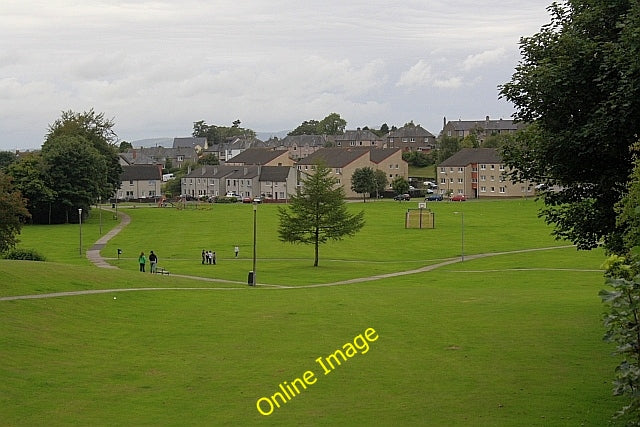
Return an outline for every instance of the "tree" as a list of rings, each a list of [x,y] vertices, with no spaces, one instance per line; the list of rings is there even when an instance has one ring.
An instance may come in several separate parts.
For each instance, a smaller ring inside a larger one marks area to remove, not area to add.
[[[318,134],[331,135],[339,135],[343,134],[347,124],[345,120],[341,118],[339,114],[335,113],[331,113],[319,122],[318,127]]]
[[[0,170],[4,170],[10,165],[13,163],[18,160],[17,154],[10,151],[0,151]]]
[[[623,358],[615,370],[614,394],[626,396],[631,400],[618,414],[635,420],[636,426],[640,417],[640,350],[640,209],[640,163],[636,160],[631,181],[628,186],[628,191],[621,201],[616,205],[617,223],[622,231],[625,253],[620,255],[611,255],[605,264],[606,270],[606,283],[611,288],[600,292],[601,299],[608,305],[608,311],[605,316],[604,323],[606,329],[605,340],[617,344],[615,353]]]
[[[102,182],[97,182],[98,186],[94,201],[101,197],[107,199],[112,196],[119,187],[122,170],[116,145],[118,139],[113,129],[115,121],[104,118],[104,113],[96,113],[92,109],[87,112],[77,113],[70,111],[62,112],[61,117],[50,125],[43,147],[43,152],[51,141],[61,136],[80,137],[89,142],[103,159],[107,168],[105,174],[97,174],[94,178],[100,178]]]
[[[132,144],[129,142],[125,141],[121,141],[118,148],[118,152],[121,153],[126,153],[128,150],[133,148]]]
[[[313,172],[302,179],[301,185],[291,199],[288,209],[279,207],[279,239],[284,242],[308,244],[313,244],[315,248],[314,267],[318,267],[319,253],[319,245],[325,243],[329,240],[340,240],[347,236],[352,236],[364,226],[364,211],[354,215],[349,213],[345,201],[345,193],[343,187],[338,184],[337,178],[330,176],[331,170],[323,165],[316,164]]]
[[[376,192],[376,183],[374,171],[371,167],[365,167],[363,168],[359,168],[355,170],[351,178],[352,183],[351,188],[354,192],[362,194],[364,203],[366,201],[366,195],[369,194],[370,195]]]
[[[192,136],[197,137],[206,137],[208,146],[209,145],[224,143],[227,138],[236,137],[252,138],[256,136],[256,134],[253,130],[240,127],[241,121],[236,119],[233,123],[231,127],[218,126],[214,125],[207,125],[205,121],[201,120],[193,123],[193,129]]]
[[[590,249],[603,242],[609,250],[615,252],[623,250],[621,231],[617,228],[614,207],[621,196],[632,166],[629,149],[640,133],[640,64],[637,60],[640,54],[640,3],[627,0],[571,0],[561,4],[553,3],[549,8],[552,21],[533,36],[522,38],[520,44],[522,58],[509,82],[501,87],[500,94],[516,106],[515,119],[533,125],[502,150],[503,161],[512,170],[511,177],[513,181],[530,180],[552,186],[557,184],[561,191],[543,193],[545,206],[541,213],[547,222],[554,225],[554,236],[571,240],[580,249]]]
[[[27,200],[26,206],[30,213],[33,222],[38,224],[43,223],[51,224],[51,212],[52,204],[56,197],[56,193],[51,187],[49,183],[51,181],[48,175],[47,166],[41,154],[37,153],[30,153],[22,157],[16,162],[10,165],[7,169],[7,173],[12,176],[14,187],[21,192],[22,196]]]
[[[381,192],[383,194],[387,187],[388,183],[387,174],[383,171],[378,169],[374,173],[374,178],[376,185],[376,198],[378,198]]]
[[[456,153],[462,148],[460,142],[459,138],[455,137],[451,137],[444,135],[439,138],[439,148],[437,152],[437,161],[439,164]]]
[[[391,185],[394,191],[398,194],[403,194],[408,192],[409,190],[409,182],[403,177],[397,177],[392,181]]]
[[[200,165],[218,165],[219,161],[215,154],[211,153],[203,155],[199,158],[197,164]]]
[[[75,217],[76,209],[81,208],[87,212],[92,204],[97,200],[106,180],[108,167],[105,159],[91,143],[81,136],[62,135],[48,140],[47,144],[43,145],[42,154],[44,161],[48,168],[47,175],[49,182],[49,186],[55,189],[56,197],[54,205],[54,221],[68,223],[71,217]]]
[[[13,187],[10,176],[0,170],[0,253],[15,247],[18,241],[17,236],[20,233],[23,222],[31,216],[26,208],[26,204],[20,192],[15,190]]]
[[[319,122],[316,120],[309,120],[305,121],[295,129],[287,134],[291,136],[308,135],[313,135],[317,134],[318,130],[318,126]]]

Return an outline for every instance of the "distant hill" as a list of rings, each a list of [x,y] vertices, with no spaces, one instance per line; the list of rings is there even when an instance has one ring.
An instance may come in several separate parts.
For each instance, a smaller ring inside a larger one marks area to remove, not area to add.
[[[272,137],[277,137],[278,139],[282,139],[287,136],[287,134],[291,131],[289,130],[282,130],[284,131],[272,132],[257,132],[256,130],[256,137],[262,141],[266,141]]]

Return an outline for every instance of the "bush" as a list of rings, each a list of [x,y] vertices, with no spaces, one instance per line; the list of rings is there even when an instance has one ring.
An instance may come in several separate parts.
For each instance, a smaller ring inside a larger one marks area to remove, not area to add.
[[[46,261],[45,257],[39,253],[34,249],[11,249],[3,254],[1,258],[12,260],[21,260],[42,261]]]

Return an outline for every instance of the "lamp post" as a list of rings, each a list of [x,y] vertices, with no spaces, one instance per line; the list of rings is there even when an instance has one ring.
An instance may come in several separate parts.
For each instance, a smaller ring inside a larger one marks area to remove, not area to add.
[[[102,213],[101,204],[101,196],[99,196],[99,207],[98,205],[99,213],[99,233],[101,236],[102,232],[102,220],[101,211]]]
[[[257,230],[256,226],[257,222],[256,223],[257,215],[257,203],[255,200],[253,203],[253,263],[252,278],[250,286],[256,286],[256,230]]]
[[[461,214],[461,261],[464,262],[464,212],[457,212],[457,211],[453,213],[456,214]]]
[[[82,208],[78,208],[79,220],[79,254],[82,255]]]

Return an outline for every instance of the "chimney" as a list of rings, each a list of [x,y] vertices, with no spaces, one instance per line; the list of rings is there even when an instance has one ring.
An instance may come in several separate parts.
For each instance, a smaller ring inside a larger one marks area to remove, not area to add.
[[[443,128],[446,127],[447,121],[446,116],[444,116],[443,119]]]
[[[490,120],[490,118],[487,114],[486,118],[486,122],[489,122]]]

